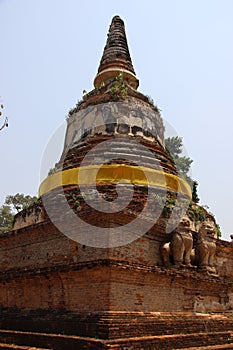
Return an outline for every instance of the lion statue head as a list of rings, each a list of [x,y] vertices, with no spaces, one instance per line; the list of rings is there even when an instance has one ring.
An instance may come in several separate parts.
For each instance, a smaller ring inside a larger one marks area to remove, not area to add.
[[[203,240],[212,240],[217,238],[217,232],[216,227],[214,223],[215,222],[210,221],[207,221],[203,222],[199,230],[198,238]]]
[[[178,225],[176,231],[181,232],[190,232],[191,230],[191,222],[190,218],[186,215],[184,216],[183,216]]]

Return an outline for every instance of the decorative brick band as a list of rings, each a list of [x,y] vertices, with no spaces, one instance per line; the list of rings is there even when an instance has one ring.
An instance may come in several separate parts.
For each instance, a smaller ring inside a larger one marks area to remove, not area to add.
[[[179,192],[191,199],[192,197],[192,192],[190,186],[186,181],[179,177],[162,171],[144,167],[134,166],[123,164],[112,164],[110,165],[94,165],[79,167],[61,171],[48,176],[41,184],[39,190],[39,197],[60,186],[97,184],[104,183],[131,183],[137,185],[141,185],[162,188],[176,192]]]

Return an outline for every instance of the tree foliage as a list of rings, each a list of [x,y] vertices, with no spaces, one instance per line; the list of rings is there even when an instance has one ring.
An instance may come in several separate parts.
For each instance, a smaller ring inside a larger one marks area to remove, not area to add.
[[[195,179],[193,182],[192,194],[192,198],[193,202],[197,204],[197,202],[198,204],[200,200],[198,196],[197,189],[198,183]]]
[[[0,125],[0,131],[6,127],[8,127],[8,117],[5,117],[5,120],[3,124],[2,125],[1,127]],[[2,111],[4,107],[4,105],[2,104],[0,104],[0,117],[1,117],[3,113],[2,112]]]
[[[125,85],[124,80],[124,76],[122,70],[117,77],[116,77],[114,82],[110,90],[110,94],[111,94],[113,98],[122,99],[124,100],[126,98],[128,91],[128,87]]]
[[[169,152],[171,156],[176,158],[180,156],[181,153],[182,155],[183,142],[182,138],[177,136],[175,137],[169,137],[165,139],[165,143],[166,147]]]
[[[37,201],[37,197],[28,195],[20,194],[18,193],[14,195],[8,195],[5,200],[5,202],[6,204],[11,206],[16,212],[18,212],[29,207],[31,205]]]
[[[3,204],[0,208],[0,233],[4,233],[11,230],[13,225],[14,215],[10,206],[8,205]]]
[[[177,137],[168,137],[165,141],[166,148],[171,157],[175,163],[177,168],[178,173],[182,176],[187,177],[190,169],[191,163],[192,165],[193,160],[188,157],[184,156],[182,156],[183,148],[183,141],[181,137],[175,136]]]
[[[198,181],[192,179],[188,174],[193,160],[190,158],[182,155],[183,149],[183,141],[181,137],[175,136],[177,137],[168,137],[165,141],[166,149],[168,153],[169,153],[175,164],[179,175],[183,178],[189,183],[192,188],[192,199],[194,203],[198,203],[199,202],[199,198],[197,192]]]
[[[16,213],[24,209],[26,209],[31,205],[37,201],[37,197],[28,195],[20,194],[18,193],[14,195],[8,195],[5,200],[5,202],[0,208],[0,233],[4,233],[11,230],[13,225],[14,217]]]

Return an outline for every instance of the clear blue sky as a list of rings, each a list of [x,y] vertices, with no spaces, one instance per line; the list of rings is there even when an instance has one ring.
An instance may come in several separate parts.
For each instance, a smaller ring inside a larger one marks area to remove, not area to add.
[[[183,139],[189,155],[194,161],[192,175],[199,183],[199,193],[202,204],[208,205],[222,228],[224,239],[228,239],[233,230],[233,161],[232,157],[233,143],[233,0],[146,0],[142,1],[122,0],[115,1],[41,0],[0,0],[0,43],[1,47],[0,62],[0,97],[5,106],[5,111],[10,118],[10,127],[0,133],[1,179],[0,204],[4,202],[5,196],[9,194],[22,193],[36,195],[39,186],[41,162],[44,150],[52,134],[63,123],[68,112],[82,97],[82,90],[92,90],[92,85],[104,47],[107,33],[112,17],[118,13],[125,22],[128,40],[135,71],[140,81],[139,90],[152,97],[162,111],[162,115],[176,130]]]

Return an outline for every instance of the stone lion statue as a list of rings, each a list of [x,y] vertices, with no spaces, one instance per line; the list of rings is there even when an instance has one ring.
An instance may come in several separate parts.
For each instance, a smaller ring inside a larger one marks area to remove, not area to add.
[[[162,260],[164,266],[168,267],[170,266],[170,262],[172,259],[171,249],[170,246],[170,242],[166,242],[168,243],[163,243],[161,247],[160,248],[160,252]]]
[[[178,226],[172,233],[171,242],[166,243],[162,245],[161,250],[160,249],[163,262],[165,266],[169,266],[171,259],[175,265],[183,265],[181,264],[190,265],[191,263],[191,255],[193,244],[193,239],[191,229],[191,221],[188,216],[184,216],[181,220]]]
[[[198,232],[198,237],[196,246],[195,250],[195,254],[197,262],[198,267],[207,269],[208,270],[214,272],[216,272],[214,266],[214,262],[216,249],[216,245],[215,241],[217,237],[217,233],[216,228],[214,222],[209,221],[205,221],[201,226]]]

